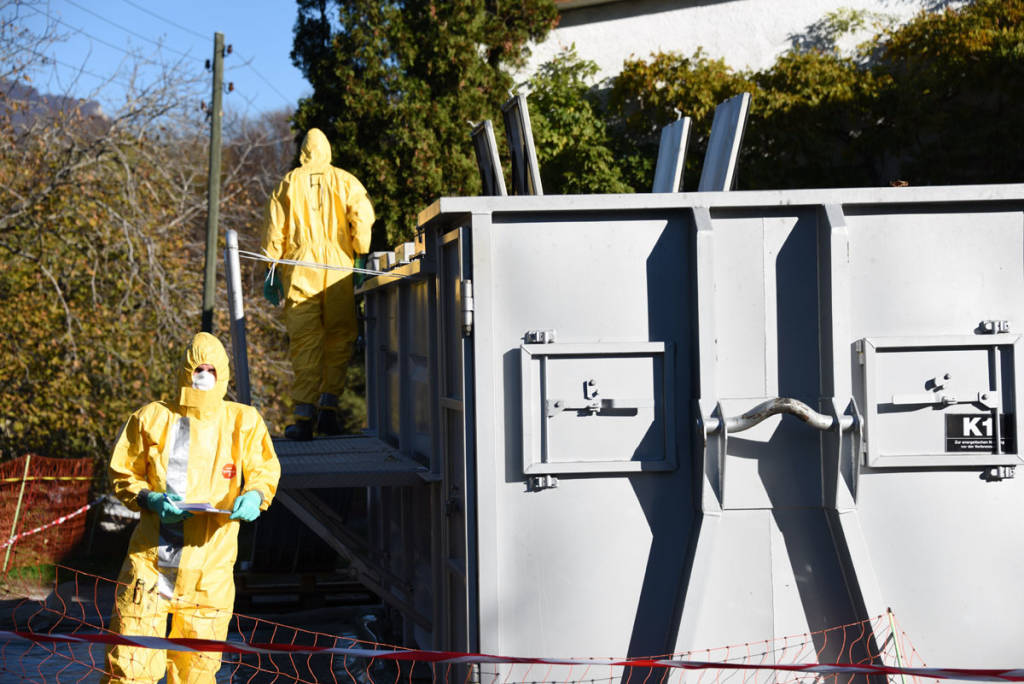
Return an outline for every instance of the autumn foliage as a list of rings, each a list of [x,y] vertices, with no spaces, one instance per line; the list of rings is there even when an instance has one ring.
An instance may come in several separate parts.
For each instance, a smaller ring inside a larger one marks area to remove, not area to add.
[[[208,95],[205,75],[174,72],[131,93],[117,111],[102,113],[91,103],[71,98],[42,98],[25,78],[39,44],[0,25],[0,406],[0,461],[31,451],[50,456],[88,456],[103,461],[127,414],[149,400],[170,394],[178,352],[199,326],[206,208],[207,122],[196,104]],[[1021,181],[1024,177],[1024,134],[1017,111],[1024,98],[1024,0],[979,0],[921,15],[899,27],[863,15],[832,13],[765,71],[737,71],[706,52],[660,53],[627,61],[617,76],[595,87],[593,67],[568,52],[542,68],[529,83],[531,111],[546,193],[649,191],[661,127],[685,113],[695,119],[683,186],[695,189],[715,105],[742,90],[754,94],[739,170],[739,189],[885,185],[898,180],[916,185]],[[379,214],[375,247],[386,248],[413,231],[417,212],[439,196],[475,194],[479,187],[467,120],[496,119],[530,41],[542,39],[557,19],[548,0],[514,3],[299,0],[293,57],[314,89],[292,112],[226,120],[220,230],[237,229],[244,247],[256,251],[263,202],[294,159],[296,142],[311,125],[323,128],[332,141],[337,164],[355,173],[368,189]],[[243,262],[254,401],[276,431],[286,422],[290,372],[281,317],[259,297],[264,266]],[[358,360],[344,401],[355,429],[361,423]],[[214,333],[229,344],[223,272],[220,268]],[[838,37],[857,26],[872,29],[874,37],[853,49],[838,47]]]
[[[198,107],[197,85],[203,76],[171,73],[132,92],[121,109],[105,114],[94,102],[41,94],[32,87],[28,60],[0,84],[0,372],[0,461],[30,452],[59,457],[87,456],[103,463],[128,414],[153,399],[170,398],[181,349],[200,327],[205,232],[208,125]],[[286,115],[277,114],[252,121],[228,116],[225,136],[221,231],[236,228],[245,247],[255,249],[262,207],[271,185],[287,167],[293,148]],[[288,379],[285,336],[277,316],[257,297],[263,268],[244,264],[254,399],[273,423],[285,413]],[[223,265],[219,267],[216,334],[229,345]]]

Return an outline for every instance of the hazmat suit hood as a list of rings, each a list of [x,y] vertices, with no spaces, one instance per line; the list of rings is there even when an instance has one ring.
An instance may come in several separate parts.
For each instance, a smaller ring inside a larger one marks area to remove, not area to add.
[[[304,166],[325,166],[330,164],[332,156],[329,141],[323,132],[316,128],[312,128],[307,133],[304,138],[301,149],[300,160],[300,164]]]
[[[184,352],[178,374],[179,399],[178,404],[181,414],[201,418],[209,417],[221,404],[226,394],[230,375],[228,356],[222,343],[214,336],[205,332],[196,334]],[[201,364],[210,364],[216,370],[216,383],[211,390],[197,390],[192,388],[193,374]]]

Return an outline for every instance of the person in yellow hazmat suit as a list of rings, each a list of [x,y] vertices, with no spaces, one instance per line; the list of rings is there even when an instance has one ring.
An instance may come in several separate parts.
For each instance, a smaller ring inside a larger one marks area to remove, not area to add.
[[[219,339],[207,333],[198,333],[187,347],[178,370],[178,393],[174,400],[152,402],[131,414],[116,443],[108,469],[116,496],[130,509],[142,512],[120,573],[111,629],[126,636],[163,636],[225,640],[234,604],[233,574],[240,522],[255,520],[273,501],[281,468],[265,423],[255,408],[224,400],[229,378],[228,357]],[[168,684],[213,684],[221,663],[219,653],[165,651],[139,647],[115,646],[108,649],[105,682],[157,682],[166,672]],[[186,512],[175,503],[205,503],[230,513]],[[171,618],[170,634],[166,633],[168,614]]]
[[[289,335],[289,351],[294,374],[292,389],[294,423],[286,428],[285,437],[307,441],[317,434],[339,434],[338,400],[344,388],[354,342],[358,335],[351,271],[282,265],[269,272],[277,277],[265,280],[264,295],[275,306],[284,294],[286,327]],[[302,143],[299,167],[289,172],[271,194],[266,209],[262,243],[263,254],[269,258],[294,260],[345,268],[363,267],[370,244],[374,210],[363,186],[351,173],[331,165],[331,150],[327,138],[318,128],[309,129]]]

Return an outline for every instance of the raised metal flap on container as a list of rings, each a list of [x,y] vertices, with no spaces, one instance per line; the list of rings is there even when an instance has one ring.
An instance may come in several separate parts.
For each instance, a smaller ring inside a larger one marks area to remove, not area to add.
[[[672,393],[673,363],[670,344],[659,342],[560,344],[525,344],[521,346],[522,372],[523,463],[525,474],[628,472],[644,470],[670,470],[675,468],[675,429]]]
[[[1016,433],[1017,416],[1021,414],[1021,399],[1015,391],[1020,335],[995,335],[986,337],[966,336],[896,338],[866,338],[861,343],[865,405],[866,465],[873,467],[919,467],[1016,464],[1020,462]]]

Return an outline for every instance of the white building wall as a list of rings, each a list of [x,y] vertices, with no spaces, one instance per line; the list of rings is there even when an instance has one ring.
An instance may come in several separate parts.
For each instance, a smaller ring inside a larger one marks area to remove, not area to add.
[[[575,44],[578,56],[598,63],[601,79],[618,74],[627,57],[646,58],[657,51],[676,51],[689,56],[700,46],[710,58],[722,57],[731,67],[761,69],[770,66],[778,55],[790,48],[794,37],[805,33],[808,27],[823,18],[826,13],[842,8],[868,11],[890,16],[902,23],[924,8],[949,3],[938,0],[622,0],[563,10],[560,23],[544,43],[534,47],[524,78],[563,49]],[[867,33],[849,39],[850,45],[871,35]]]

